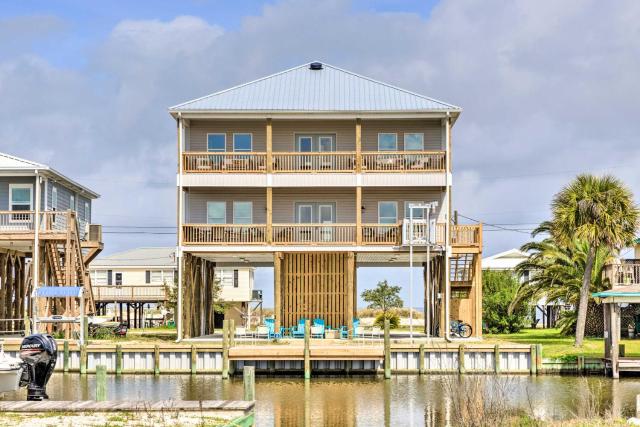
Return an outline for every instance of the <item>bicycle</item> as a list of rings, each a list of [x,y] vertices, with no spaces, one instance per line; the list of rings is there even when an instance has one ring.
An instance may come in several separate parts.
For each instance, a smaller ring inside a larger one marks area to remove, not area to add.
[[[472,334],[472,329],[471,325],[460,320],[454,320],[450,322],[450,335],[454,337],[463,338],[469,338]]]

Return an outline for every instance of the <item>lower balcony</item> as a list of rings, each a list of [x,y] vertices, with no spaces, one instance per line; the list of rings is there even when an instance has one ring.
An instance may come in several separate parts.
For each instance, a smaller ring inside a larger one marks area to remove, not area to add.
[[[405,220],[405,223],[393,224],[361,224],[359,234],[357,224],[324,223],[320,224],[273,224],[270,228],[265,224],[183,224],[183,245],[317,245],[340,246],[349,245],[398,246],[407,245],[407,224]],[[451,230],[451,241],[453,246],[481,246],[481,225],[452,225]],[[426,243],[426,239],[420,237],[427,235],[428,225],[415,221],[414,226],[414,244]],[[445,224],[437,224],[435,230],[435,244],[444,244]]]
[[[603,270],[603,275],[605,279],[608,279],[611,287],[640,285],[640,259],[625,259],[620,261],[620,263],[606,264]]]

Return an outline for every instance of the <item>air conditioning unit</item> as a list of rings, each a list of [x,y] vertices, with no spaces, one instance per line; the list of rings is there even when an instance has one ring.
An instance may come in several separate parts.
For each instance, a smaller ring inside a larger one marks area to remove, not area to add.
[[[403,246],[407,246],[411,244],[416,245],[436,244],[436,222],[434,218],[428,221],[424,219],[413,219],[413,231],[411,228],[411,223],[409,219],[404,219],[402,226],[402,242]]]
[[[257,301],[262,301],[262,290],[253,290],[252,293],[252,300]]]
[[[89,224],[89,239],[87,240],[91,241],[102,242],[102,225],[98,224]]]

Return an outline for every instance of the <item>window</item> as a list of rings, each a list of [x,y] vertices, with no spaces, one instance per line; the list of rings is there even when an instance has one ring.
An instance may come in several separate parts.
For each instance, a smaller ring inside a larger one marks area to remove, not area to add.
[[[420,151],[424,150],[424,135],[421,133],[404,133],[404,147],[405,151]]]
[[[115,285],[117,286],[121,286],[123,283],[123,273],[119,272],[116,272],[115,275]]]
[[[405,204],[405,218],[408,219],[410,218],[409,205],[416,204],[423,204],[426,202],[416,201],[406,201]],[[420,209],[414,208],[413,211],[413,218],[416,219],[424,219],[424,209]]]
[[[233,202],[233,224],[250,224],[253,222],[252,217],[252,202]]]
[[[317,223],[335,223],[336,217],[336,204],[328,202],[319,203],[307,202],[296,203],[295,216],[296,223],[304,224]]]
[[[299,204],[297,207],[297,223],[305,224],[313,222],[313,206],[309,204]]]
[[[318,207],[318,213],[319,223],[323,224],[328,223],[334,223],[334,212],[332,204],[320,204]]]
[[[252,134],[244,133],[233,134],[233,152],[245,152],[252,151]]]
[[[236,270],[233,270],[233,286],[234,288],[238,288],[239,286],[239,272],[236,268]]]
[[[233,286],[233,275],[232,271],[228,270],[216,270],[216,278],[219,282],[219,285],[223,287],[228,287]]]
[[[93,281],[92,285],[99,286],[104,286],[108,284],[108,274],[107,270],[94,270],[92,273],[92,281]]]
[[[456,290],[452,290],[451,293],[451,298],[454,299],[468,299],[470,296],[470,290],[468,289],[458,289]]]
[[[72,210],[76,210],[75,197],[73,194],[70,195],[69,208]]]
[[[397,202],[393,201],[382,201],[378,203],[378,220],[379,224],[397,224]]]
[[[313,150],[313,140],[311,136],[300,136],[298,139],[298,152],[312,152]]]
[[[146,270],[145,273],[145,283],[148,284],[151,282],[151,272],[150,270]]]
[[[378,133],[378,151],[397,151],[397,134],[393,133]]]
[[[32,184],[10,184],[10,207],[9,205],[11,211],[28,211],[32,210]],[[19,217],[13,216],[12,219],[28,219],[28,214],[19,215]]]
[[[91,220],[90,209],[90,205],[88,201],[85,201],[84,204],[84,217],[85,221],[90,222]]]
[[[226,134],[214,133],[216,134],[207,134],[207,152],[226,152]]]
[[[331,152],[336,150],[335,135],[298,135],[296,141],[296,150],[299,152]]]
[[[163,282],[163,274],[162,270],[151,270],[150,273],[150,283],[158,284],[162,284]]]
[[[51,207],[53,211],[57,210],[58,206],[58,194],[57,187],[53,186],[52,188]]]
[[[318,151],[322,152],[326,152],[335,151],[334,142],[334,138],[331,136],[319,136]]]
[[[226,224],[226,202],[207,202],[207,224]]]
[[[163,273],[163,282],[168,285],[173,285],[174,283],[174,271],[172,270],[164,270]]]

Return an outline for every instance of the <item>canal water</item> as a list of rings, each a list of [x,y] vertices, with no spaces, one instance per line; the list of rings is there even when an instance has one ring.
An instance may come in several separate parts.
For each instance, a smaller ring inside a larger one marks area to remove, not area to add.
[[[544,376],[507,376],[408,375],[393,377],[389,382],[379,377],[318,377],[306,382],[301,378],[260,377],[256,378],[256,414],[258,426],[413,426],[458,424],[454,421],[467,414],[483,414],[489,422],[492,411],[504,415],[505,411],[514,410],[548,419],[561,419],[610,413],[622,416],[632,416],[635,411],[635,396],[640,393],[640,378],[627,378],[616,381],[600,377]],[[150,375],[124,375],[119,377],[107,376],[108,400],[146,400],[169,399],[200,400],[241,400],[243,393],[242,377],[225,381],[214,375],[163,375],[155,377]],[[54,374],[49,383],[48,392],[52,400],[90,400],[95,398],[95,375]],[[5,394],[4,400],[21,400],[25,398],[25,390]]]

